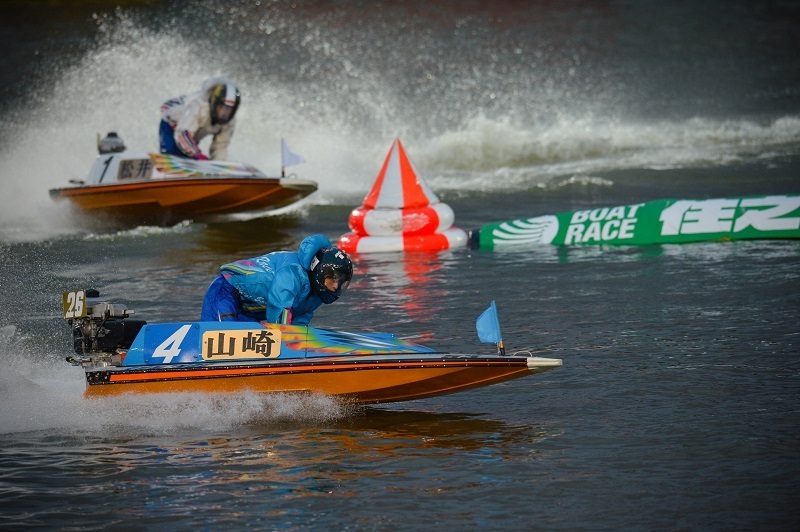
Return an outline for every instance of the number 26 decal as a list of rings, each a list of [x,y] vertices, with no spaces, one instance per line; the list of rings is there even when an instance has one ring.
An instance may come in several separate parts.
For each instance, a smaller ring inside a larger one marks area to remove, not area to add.
[[[64,315],[64,319],[71,319],[85,317],[87,312],[86,305],[86,296],[84,290],[78,290],[74,291],[63,293],[62,299]]]

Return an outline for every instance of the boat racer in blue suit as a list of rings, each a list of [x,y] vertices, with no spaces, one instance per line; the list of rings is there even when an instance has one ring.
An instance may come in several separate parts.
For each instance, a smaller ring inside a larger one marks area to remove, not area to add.
[[[235,127],[235,115],[241,100],[240,93],[236,86],[225,78],[216,77],[205,80],[199,92],[170,99],[161,105],[161,120],[159,134],[161,153],[181,156],[201,160],[210,159],[200,149],[199,144],[202,139],[209,135],[213,136],[209,151],[210,158],[216,160],[226,160],[228,156],[228,149]]]
[[[328,238],[320,234],[307,237],[301,242],[298,252],[278,251],[252,258],[239,260],[223,265],[206,292],[201,313],[201,321],[266,321],[271,323],[305,325],[309,324],[314,312],[320,305],[334,303],[346,290],[352,278],[353,268],[352,262],[345,252],[332,246]]]

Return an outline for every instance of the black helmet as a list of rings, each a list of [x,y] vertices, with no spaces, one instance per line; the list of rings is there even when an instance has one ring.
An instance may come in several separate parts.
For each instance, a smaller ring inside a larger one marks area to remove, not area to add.
[[[241,100],[240,93],[238,89],[232,84],[228,83],[226,84],[219,84],[212,88],[209,99],[212,123],[215,124],[225,124],[229,122],[233,119]]]
[[[333,303],[345,292],[351,280],[353,272],[353,266],[348,254],[336,247],[322,249],[316,253],[310,264],[309,276],[313,290],[325,304]],[[326,286],[326,279],[335,279],[335,287],[331,291],[330,286]]]

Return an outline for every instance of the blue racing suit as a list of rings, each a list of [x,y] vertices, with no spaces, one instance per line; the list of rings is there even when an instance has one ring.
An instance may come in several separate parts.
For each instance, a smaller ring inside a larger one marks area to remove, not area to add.
[[[271,323],[287,323],[307,325],[322,301],[312,290],[309,275],[310,264],[315,254],[322,249],[331,247],[331,243],[323,234],[306,237],[301,243],[298,252],[279,251],[249,259],[244,259],[223,265],[220,269],[221,273],[213,281],[206,292],[201,313],[201,321],[267,321]]]

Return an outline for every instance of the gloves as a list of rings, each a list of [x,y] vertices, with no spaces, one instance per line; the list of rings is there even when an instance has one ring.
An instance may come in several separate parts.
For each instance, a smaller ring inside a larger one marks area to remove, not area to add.
[[[207,156],[201,152],[197,152],[199,153],[195,156],[196,160],[209,160],[208,156]]]
[[[279,324],[292,325],[292,313],[290,308],[284,308],[279,317],[278,322]]]

